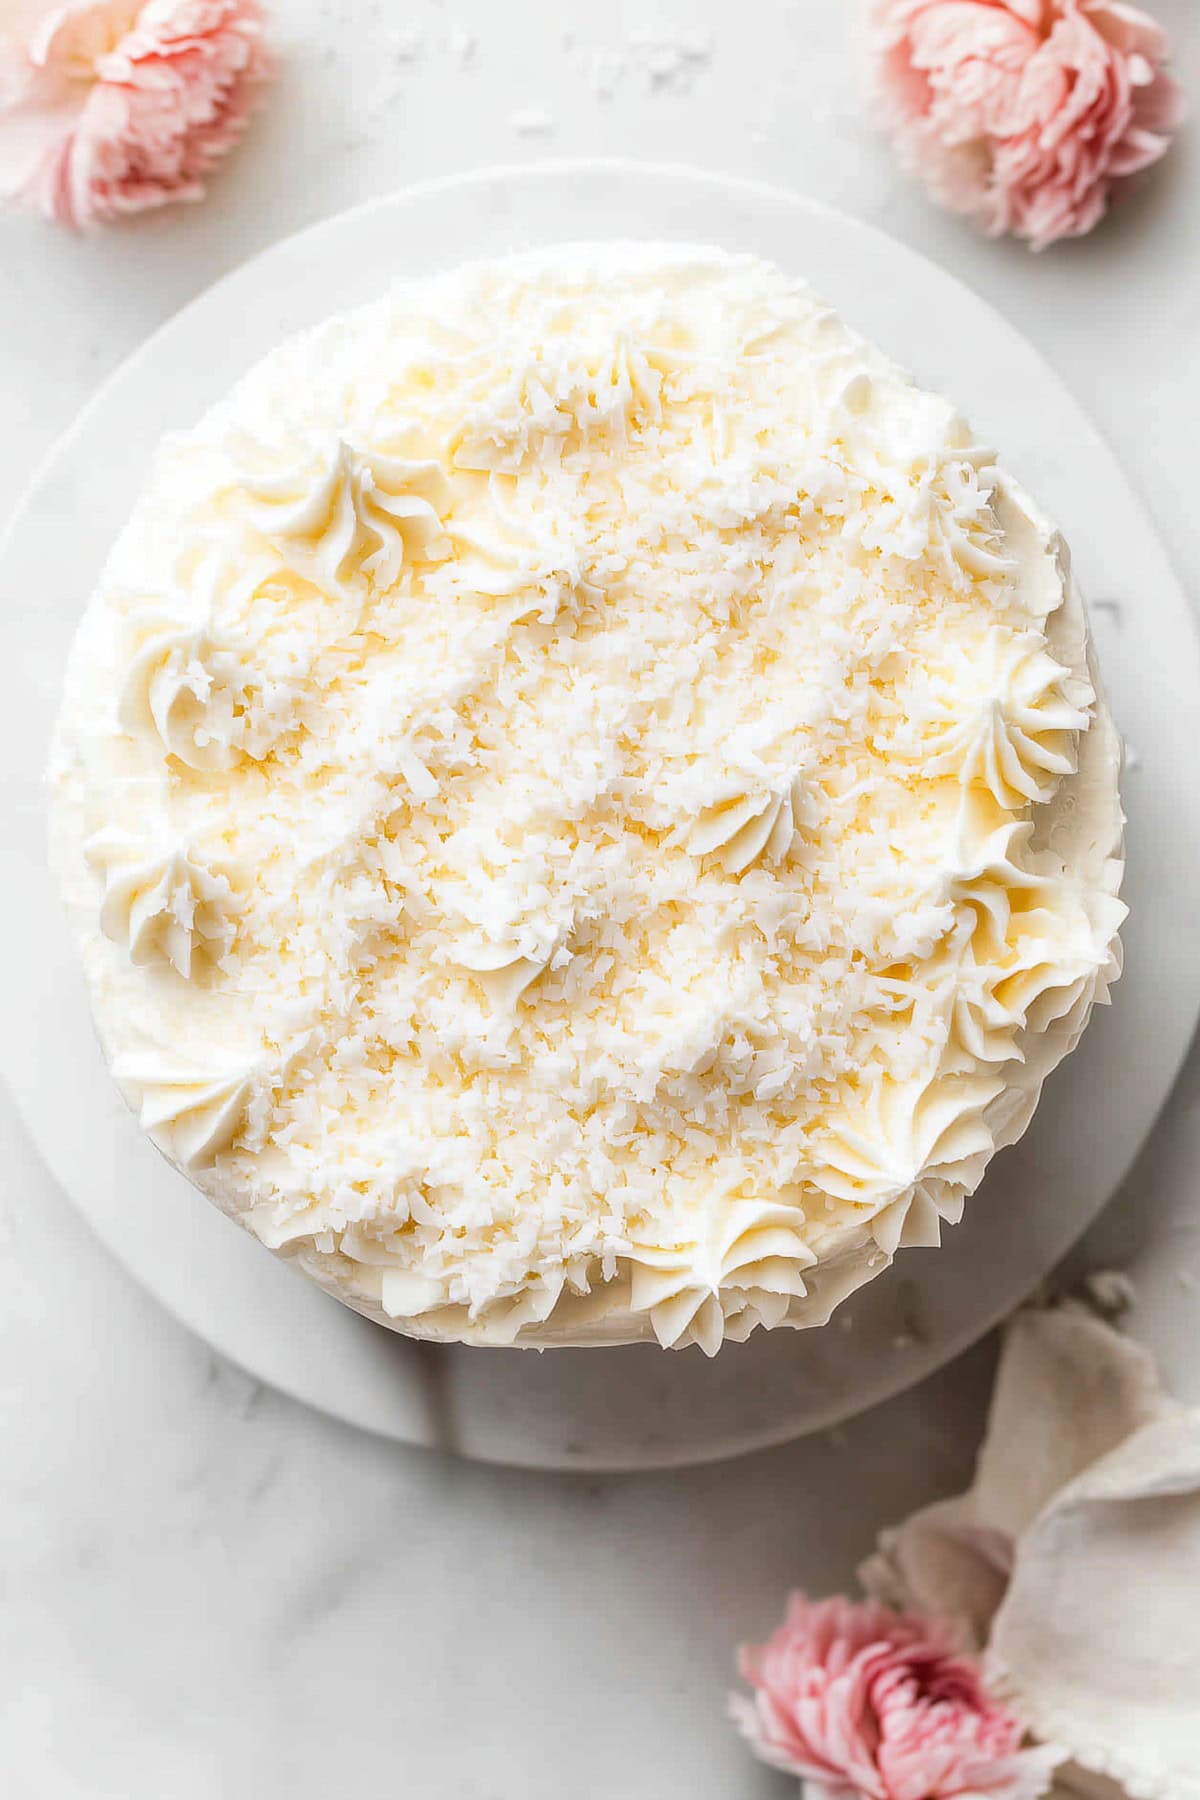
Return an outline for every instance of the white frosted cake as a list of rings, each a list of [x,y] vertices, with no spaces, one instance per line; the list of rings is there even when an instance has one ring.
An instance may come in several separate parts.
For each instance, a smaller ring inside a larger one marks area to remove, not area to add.
[[[1061,538],[943,399],[920,390],[797,284],[765,264],[708,250],[603,243],[475,266],[420,282],[279,347],[193,429],[168,440],[79,626],[52,766],[54,849],[112,1074],[156,1145],[224,1211],[350,1306],[405,1333],[481,1343],[718,1345],[761,1326],[815,1326],[905,1245],[934,1245],[1001,1146],[1014,1140],[1117,971],[1121,824],[1116,737],[1089,673],[1086,625]]]

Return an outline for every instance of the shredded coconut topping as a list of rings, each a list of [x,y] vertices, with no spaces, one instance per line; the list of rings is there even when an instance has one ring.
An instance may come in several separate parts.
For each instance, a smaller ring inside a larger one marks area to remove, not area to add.
[[[703,1343],[819,1316],[906,1241],[934,1241],[1082,1022],[1115,969],[1117,835],[1111,744],[1093,763],[1104,806],[1078,805],[1080,748],[1102,728],[1059,541],[943,400],[918,390],[793,282],[749,258],[609,246],[476,267],[416,286],[279,349],[192,433],[170,441],[87,616],[68,689],[58,769],[62,816],[119,823],[121,842],[68,875],[102,1032],[146,1128],[220,1203],[354,1304],[420,1332],[526,1341],[590,1335]],[[1062,825],[1066,795],[1091,825],[1080,842]]]

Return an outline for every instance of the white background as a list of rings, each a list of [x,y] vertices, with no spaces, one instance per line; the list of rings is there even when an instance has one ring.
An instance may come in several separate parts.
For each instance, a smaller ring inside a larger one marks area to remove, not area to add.
[[[459,1800],[720,1800],[787,1793],[787,1783],[750,1763],[722,1716],[734,1642],[771,1627],[789,1583],[841,1587],[881,1524],[967,1479],[991,1373],[986,1346],[903,1402],[827,1436],[721,1468],[654,1477],[542,1477],[469,1467],[363,1438],[257,1388],[170,1321],[109,1263],[44,1174],[6,1102],[0,1117],[0,1784],[20,1800],[339,1800],[351,1792]],[[430,175],[546,154],[627,153],[761,176],[856,212],[933,257],[992,301],[1048,355],[1115,445],[1193,596],[1200,590],[1196,473],[1200,443],[1200,149],[1192,128],[1139,200],[1087,242],[1034,257],[1016,245],[990,245],[925,203],[872,134],[856,37],[858,0],[693,0],[660,9],[541,0],[395,5],[365,0],[276,0],[281,74],[251,135],[203,204],[82,241],[30,219],[0,220],[0,489],[12,501],[40,456],[102,376],[181,303],[274,238],[363,198]],[[1163,1352],[1178,1386],[1200,1394],[1200,1368],[1182,1354],[1200,1314],[1200,1067],[1195,1056],[1162,1127],[1082,1260],[1132,1262],[1141,1298],[1133,1324]],[[1179,74],[1200,95],[1200,13],[1193,0],[1152,0],[1176,39]],[[37,594],[3,595],[5,607],[37,606]]]

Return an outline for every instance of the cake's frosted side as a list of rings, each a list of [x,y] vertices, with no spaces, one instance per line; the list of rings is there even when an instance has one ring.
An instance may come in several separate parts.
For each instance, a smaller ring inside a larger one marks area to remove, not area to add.
[[[1089,675],[1085,624],[1060,538],[942,399],[921,392],[793,282],[753,260],[661,247],[587,246],[445,275],[282,346],[192,432],[171,440],[89,606],[72,655],[53,769],[55,848],[113,1074],[158,1145],[220,1206],[359,1310],[409,1331],[489,1342],[720,1342],[763,1325],[816,1323],[905,1244],[934,1242],[999,1147],[1024,1130],[1041,1087],[1117,971],[1121,824],[1115,736]]]

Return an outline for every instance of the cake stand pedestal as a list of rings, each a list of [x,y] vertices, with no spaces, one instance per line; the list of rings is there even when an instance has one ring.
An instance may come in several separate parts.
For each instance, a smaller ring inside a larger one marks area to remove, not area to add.
[[[644,1468],[719,1459],[826,1426],[917,1381],[978,1337],[1027,1294],[1093,1219],[1128,1169],[1168,1094],[1200,1011],[1200,944],[1193,919],[1200,813],[1193,730],[1200,713],[1200,645],[1184,598],[1141,506],[1087,417],[1030,345],[977,297],[936,267],[866,225],[783,191],[678,169],[592,162],[495,171],[407,190],[338,216],[269,249],[176,315],[104,385],[38,473],[0,549],[0,749],[9,831],[0,906],[6,1003],[0,1069],[51,1171],[119,1260],[184,1323],[255,1376],[343,1419],[398,1439],[488,1460],[546,1467]],[[811,284],[927,386],[947,390],[1067,534],[1086,596],[1115,715],[1130,745],[1127,973],[1076,1054],[1053,1076],[1028,1137],[999,1157],[940,1252],[909,1252],[818,1332],[762,1334],[709,1362],[697,1350],[513,1351],[416,1344],[364,1321],[309,1285],[221,1217],[153,1151],[112,1087],[91,1030],[81,977],[45,861],[42,773],[68,642],[108,548],[134,501],[161,433],[190,423],[281,337],[378,295],[394,277],[570,238],[699,239],[770,258]]]

